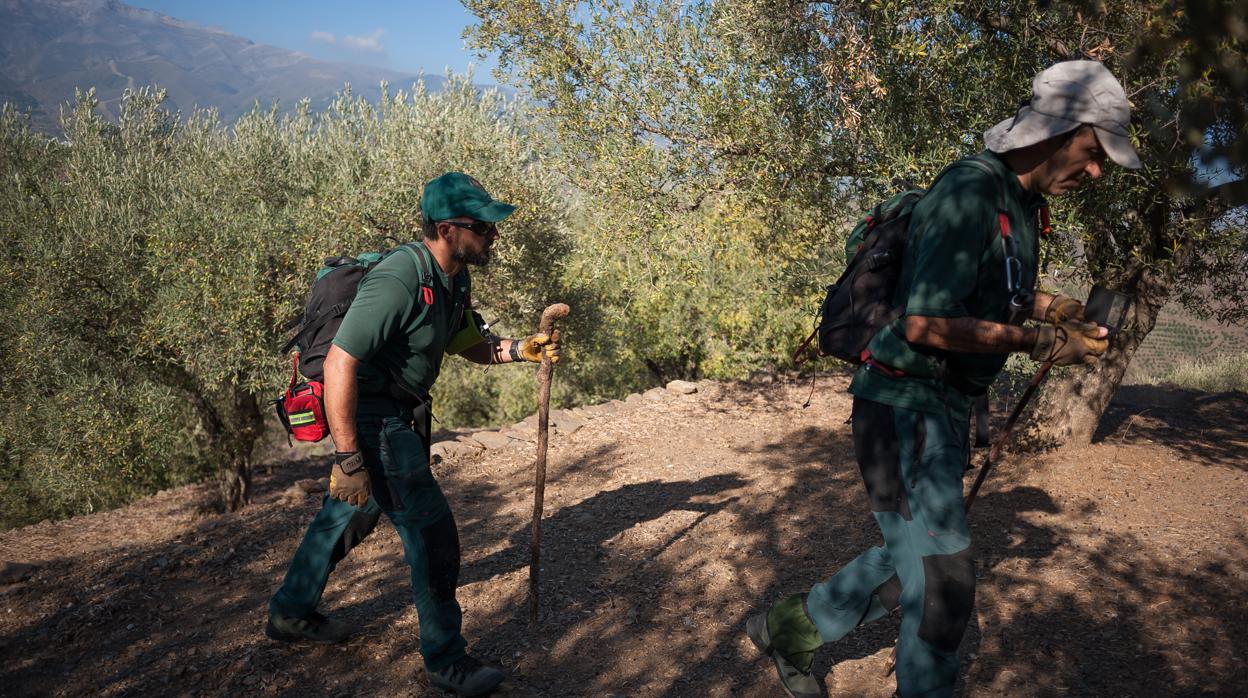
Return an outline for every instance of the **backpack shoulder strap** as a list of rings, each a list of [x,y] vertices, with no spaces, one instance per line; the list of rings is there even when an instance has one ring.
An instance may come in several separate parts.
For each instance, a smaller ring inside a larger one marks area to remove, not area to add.
[[[1002,237],[1009,237],[1011,232],[1006,201],[1006,184],[995,169],[977,156],[961,159],[949,164],[936,178],[928,188],[929,192],[943,176],[957,167],[973,167],[989,174],[997,182],[997,201],[996,205],[999,230]]]
[[[432,306],[434,302],[434,288],[432,268],[430,258],[432,254],[424,244],[418,241],[403,244],[397,249],[402,249],[412,256],[416,262],[421,274],[420,282],[421,286],[422,301],[425,306]]]
[[[432,269],[430,260],[431,252],[423,243],[418,241],[401,244],[397,249],[403,249],[412,256],[421,272],[421,284],[432,284]]]
[[[428,313],[434,302],[434,288],[431,258],[431,252],[420,241],[401,244],[391,252],[403,250],[414,260],[420,272],[420,293],[418,303],[419,309],[414,315],[411,321],[420,323]],[[391,372],[390,396],[402,400],[415,399],[419,404],[427,406],[429,397],[421,391],[415,391],[405,385],[397,372]]]
[[[1004,212],[1008,210],[1006,206],[1006,183],[1002,180],[996,169],[976,156],[959,160],[952,163],[939,175],[937,179],[956,167],[963,166],[970,166],[980,170],[989,174],[998,183],[997,190],[998,195],[997,206],[1000,212]]]
[[[465,312],[469,307],[469,299],[470,279],[466,265],[455,278],[457,283],[454,284],[455,302],[451,317],[451,332],[453,335],[463,321]]]

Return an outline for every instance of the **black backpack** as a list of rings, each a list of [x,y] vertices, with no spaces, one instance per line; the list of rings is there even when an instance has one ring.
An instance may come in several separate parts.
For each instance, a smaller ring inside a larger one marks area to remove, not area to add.
[[[434,302],[432,270],[427,251],[416,248],[421,243],[408,243],[389,250],[328,258],[316,276],[303,313],[286,324],[284,330],[298,329],[294,335],[282,348],[282,354],[298,348],[289,384],[285,393],[273,401],[279,419],[288,432],[289,437],[300,441],[317,442],[330,435],[323,397],[323,364],[334,337],[356,295],[360,283],[367,273],[389,255],[401,250],[413,256],[421,272],[421,313],[427,312]],[[397,377],[391,387],[397,400],[413,400],[427,410],[428,398],[403,388]],[[427,417],[420,422],[421,434],[427,438],[429,427]],[[307,381],[299,382],[300,373]]]
[[[807,346],[817,338],[818,356],[829,356],[857,365],[868,360],[867,345],[879,331],[904,313],[904,305],[898,305],[895,298],[906,244],[908,240],[910,219],[915,205],[925,193],[924,189],[909,186],[905,190],[878,204],[857,223],[846,242],[847,266],[837,281],[829,286],[820,308],[816,328],[797,350],[793,359],[799,364],[805,362]],[[994,170],[984,162],[972,158],[957,161],[946,167],[931,185],[956,166],[975,166],[996,176]]]
[[[288,331],[297,327],[296,334],[280,349],[284,354],[297,347],[299,353],[298,371],[304,376],[314,381],[323,381],[323,363],[333,339],[357,293],[358,287],[364,276],[389,255],[404,249],[414,258],[420,269],[423,307],[428,308],[433,304],[433,275],[427,254],[416,248],[422,243],[414,242],[378,252],[368,252],[353,256],[328,257],[317,273],[303,313],[288,323],[284,329]]]

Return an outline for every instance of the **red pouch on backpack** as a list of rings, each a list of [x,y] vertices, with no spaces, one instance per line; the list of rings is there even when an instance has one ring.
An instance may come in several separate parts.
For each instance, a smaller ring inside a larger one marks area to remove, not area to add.
[[[313,442],[320,441],[330,434],[328,423],[325,413],[323,397],[323,384],[318,381],[309,381],[296,385],[298,377],[298,352],[293,356],[295,365],[290,384],[284,395],[275,401],[276,409],[279,419],[294,440]]]

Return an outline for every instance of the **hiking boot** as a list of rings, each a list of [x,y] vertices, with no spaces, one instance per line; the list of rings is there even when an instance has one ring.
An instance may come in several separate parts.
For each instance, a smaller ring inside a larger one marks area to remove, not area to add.
[[[772,659],[775,665],[780,682],[786,694],[791,698],[821,698],[822,692],[816,680],[811,673],[801,670],[773,647],[768,627],[768,612],[763,612],[748,619],[746,625],[746,634],[757,648]]]
[[[265,629],[265,634],[272,639],[285,642],[304,640],[325,644],[332,644],[342,642],[350,636],[349,626],[345,623],[329,619],[321,614],[314,612],[307,618],[299,618],[270,614]]]
[[[473,657],[467,655],[439,671],[427,671],[430,683],[433,687],[453,692],[461,696],[479,696],[490,692],[504,680],[505,676],[501,671],[485,665]]]

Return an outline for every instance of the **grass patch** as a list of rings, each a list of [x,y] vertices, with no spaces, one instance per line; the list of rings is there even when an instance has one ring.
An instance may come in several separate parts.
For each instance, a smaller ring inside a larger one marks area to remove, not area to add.
[[[1165,383],[1181,387],[1209,392],[1248,391],[1248,352],[1239,352],[1202,359],[1189,359],[1181,361],[1167,370],[1159,371],[1151,371],[1139,376],[1139,382],[1156,384]]]

